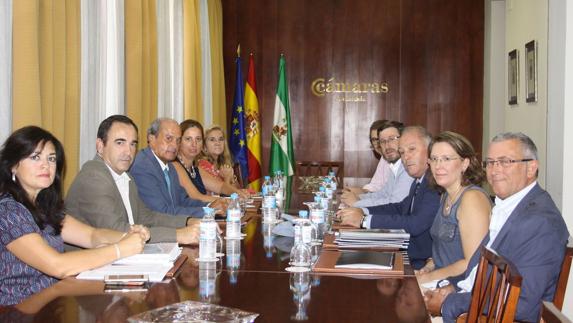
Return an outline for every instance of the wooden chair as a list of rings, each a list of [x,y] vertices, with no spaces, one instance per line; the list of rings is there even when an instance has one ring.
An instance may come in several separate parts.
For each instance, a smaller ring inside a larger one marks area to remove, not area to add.
[[[571,323],[572,321],[565,316],[555,305],[555,304],[550,302],[544,301],[542,305],[541,320],[540,322],[545,323]]]
[[[245,184],[243,181],[242,173],[241,168],[239,163],[234,163],[233,166],[233,170],[235,178],[240,189],[241,188],[245,188]]]
[[[321,177],[328,175],[329,171],[334,171],[338,181],[338,187],[343,188],[344,168],[344,161],[297,161],[296,164],[294,186],[299,192],[301,187],[306,187],[307,182],[312,182],[313,178],[317,180]],[[315,190],[318,188],[313,188],[311,189],[303,189],[303,191],[310,193],[313,189]]]
[[[465,322],[501,322],[499,323],[513,322],[521,289],[522,278],[515,266],[509,261],[484,246],[480,247],[481,256],[477,271],[476,279],[473,287],[470,307]]]
[[[573,237],[569,237],[568,243],[565,254],[556,288],[555,295],[553,301],[553,303],[558,310],[562,310],[567,285],[571,266],[573,257]]]

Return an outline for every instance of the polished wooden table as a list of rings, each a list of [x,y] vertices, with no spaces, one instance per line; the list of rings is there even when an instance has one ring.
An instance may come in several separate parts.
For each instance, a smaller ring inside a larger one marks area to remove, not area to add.
[[[261,223],[259,216],[252,216],[242,231],[247,234],[244,240],[225,246],[226,256],[216,263],[207,264],[195,262],[198,252],[197,246],[186,246],[182,252],[190,257],[181,268],[176,278],[167,283],[155,283],[145,292],[103,293],[103,283],[77,280],[73,278],[66,279],[23,302],[17,309],[12,307],[0,309],[0,322],[20,321],[39,322],[125,322],[129,316],[151,309],[186,300],[202,301],[258,313],[257,322],[284,322],[297,321],[320,322],[428,322],[428,317],[420,291],[415,278],[408,266],[403,277],[396,278],[367,276],[355,277],[311,274],[296,274],[285,271],[289,260],[289,249],[292,244],[292,238],[280,237],[271,234],[272,227]]]

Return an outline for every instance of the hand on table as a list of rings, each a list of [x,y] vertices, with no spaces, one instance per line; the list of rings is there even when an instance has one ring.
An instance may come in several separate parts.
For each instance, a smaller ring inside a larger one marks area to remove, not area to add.
[[[120,251],[120,258],[122,258],[141,253],[145,245],[146,240],[144,240],[144,234],[138,231],[136,232],[130,232],[126,235],[116,244]]]
[[[337,216],[340,220],[341,221],[341,225],[348,225],[353,227],[360,228],[364,215],[362,209],[358,208],[349,207],[338,211]]]
[[[350,191],[346,190],[342,193],[340,200],[341,198],[341,202],[345,203],[347,205],[352,206],[355,202],[359,200],[359,197],[354,193]]]
[[[187,222],[187,226],[182,228],[176,229],[176,239],[179,244],[197,244],[199,240],[200,232],[199,223],[200,225],[200,219],[189,219]]]
[[[148,241],[150,238],[150,232],[148,228],[142,225],[132,225],[130,228],[129,233],[139,233],[144,241]]]

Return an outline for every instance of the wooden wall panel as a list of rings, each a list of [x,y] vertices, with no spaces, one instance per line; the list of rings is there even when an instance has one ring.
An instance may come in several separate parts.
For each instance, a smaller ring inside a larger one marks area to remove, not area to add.
[[[236,46],[241,43],[244,73],[246,77],[248,54],[254,52],[259,102],[263,129],[263,173],[267,174],[271,129],[277,80],[279,55],[283,53],[286,57],[295,155],[298,160],[344,160],[346,177],[370,177],[377,162],[372,156],[368,141],[368,127],[373,120],[384,118],[425,126],[434,134],[447,129],[459,132],[470,138],[477,151],[481,151],[483,86],[483,41],[484,1],[466,0],[312,0],[223,0],[224,44],[227,105],[231,114],[234,85]],[[367,102],[340,102],[335,96],[317,97],[312,94],[310,88],[312,81],[319,77],[333,77],[339,82],[388,82],[390,90],[386,95],[366,94]]]

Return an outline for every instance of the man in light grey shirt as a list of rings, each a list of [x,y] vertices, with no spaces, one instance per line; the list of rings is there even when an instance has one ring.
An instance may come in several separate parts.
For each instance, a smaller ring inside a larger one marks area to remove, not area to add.
[[[382,156],[389,164],[391,171],[388,179],[384,185],[379,191],[362,194],[358,196],[350,192],[343,193],[341,199],[346,205],[356,207],[367,207],[391,203],[396,203],[401,201],[408,195],[413,179],[404,169],[398,150],[398,143],[403,127],[402,123],[395,121],[388,121],[383,126],[378,129],[378,139]]]

